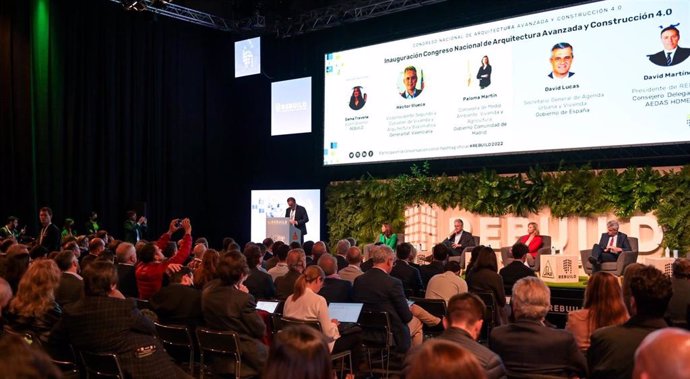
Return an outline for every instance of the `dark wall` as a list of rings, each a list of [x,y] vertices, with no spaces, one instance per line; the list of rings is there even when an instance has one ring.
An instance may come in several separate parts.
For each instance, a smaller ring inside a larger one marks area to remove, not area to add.
[[[233,79],[233,40],[247,37],[217,31],[148,13],[125,12],[119,5],[107,0],[12,0],[0,2],[0,161],[3,167],[0,188],[0,219],[13,213],[36,232],[38,207],[52,205],[58,226],[65,217],[76,218],[80,227],[89,211],[98,211],[103,225],[119,236],[126,210],[145,204],[151,226],[149,237],[155,239],[173,217],[191,216],[195,235],[205,235],[217,246],[225,235],[246,241],[249,236],[250,189],[325,188],[329,181],[357,178],[370,173],[384,178],[408,171],[412,162],[323,168],[321,159],[323,127],[323,53],[331,52],[563,5],[574,1],[522,1],[518,10],[512,0],[470,4],[454,1],[282,40],[269,36],[263,40],[263,75]],[[682,145],[671,151],[622,150],[439,160],[432,163],[433,173],[471,171],[486,167],[513,172],[535,164],[556,166],[562,161],[579,164],[591,161],[596,165],[679,164],[690,155]],[[312,134],[270,137],[270,82],[312,75],[314,105]],[[35,23],[37,3],[48,3],[49,24],[42,28]],[[48,37],[46,48],[37,48],[41,35]]]

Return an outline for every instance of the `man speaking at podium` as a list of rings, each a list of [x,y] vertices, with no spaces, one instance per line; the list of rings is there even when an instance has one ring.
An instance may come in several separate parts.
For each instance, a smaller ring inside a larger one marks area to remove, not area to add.
[[[292,197],[288,197],[287,202],[289,207],[285,213],[285,217],[290,218],[290,224],[294,225],[298,229],[301,231],[300,244],[302,244],[304,240],[304,236],[307,234],[306,224],[309,220],[306,209],[298,204],[297,206],[295,199]]]

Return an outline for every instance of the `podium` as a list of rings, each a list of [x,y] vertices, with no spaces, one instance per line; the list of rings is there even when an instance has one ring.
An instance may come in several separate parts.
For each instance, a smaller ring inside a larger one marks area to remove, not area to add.
[[[281,241],[289,245],[292,241],[301,242],[301,231],[290,223],[290,218],[286,217],[266,217],[266,236],[271,238],[275,241]]]
[[[540,255],[540,275],[542,280],[546,282],[559,283],[577,283],[579,279],[578,276],[578,257],[569,255]]]

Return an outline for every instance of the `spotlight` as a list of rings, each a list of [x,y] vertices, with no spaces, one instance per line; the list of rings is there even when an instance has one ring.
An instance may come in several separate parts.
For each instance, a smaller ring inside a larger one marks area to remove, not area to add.
[[[153,6],[157,8],[161,8],[166,6],[174,0],[152,0],[152,6]]]
[[[146,5],[144,1],[145,0],[122,0],[122,5],[124,9],[129,11],[131,10],[138,11],[142,11],[146,10]]]

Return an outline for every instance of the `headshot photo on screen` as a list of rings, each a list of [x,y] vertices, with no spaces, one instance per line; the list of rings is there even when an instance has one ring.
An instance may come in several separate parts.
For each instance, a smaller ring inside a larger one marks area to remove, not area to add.
[[[489,57],[485,55],[481,60],[481,64],[476,77],[479,81],[480,90],[488,87],[491,83],[491,78],[492,68],[489,62]]]
[[[367,95],[363,91],[362,86],[354,86],[350,99],[349,106],[352,110],[358,110],[362,108],[365,104],[367,99]]]
[[[649,60],[656,65],[661,66],[673,66],[686,60],[690,54],[690,48],[684,48],[679,46],[680,36],[680,32],[676,25],[671,25],[666,27],[661,30],[660,37],[663,48],[663,50],[651,55],[648,55]]]
[[[554,45],[551,50],[550,65],[551,63],[552,72],[548,74],[548,77],[552,79],[566,79],[575,75],[575,73],[570,71],[573,60],[574,59],[573,48],[569,43],[563,42]]]
[[[424,79],[423,70],[419,70],[419,77],[415,66],[408,66],[404,68],[402,78],[403,90],[400,94],[400,96],[407,99],[411,99],[415,98],[421,94],[424,89]],[[420,86],[418,89],[417,85],[419,81]]]

